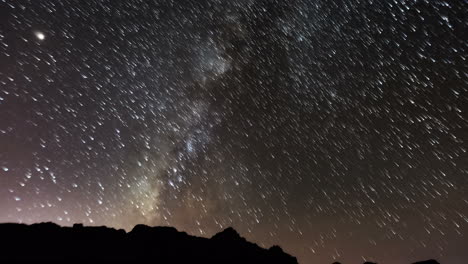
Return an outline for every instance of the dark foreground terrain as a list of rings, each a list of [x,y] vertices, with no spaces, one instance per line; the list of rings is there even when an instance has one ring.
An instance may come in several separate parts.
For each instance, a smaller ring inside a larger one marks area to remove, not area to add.
[[[72,227],[61,227],[51,222],[31,225],[17,224],[0,224],[0,263],[16,263],[20,262],[35,263],[109,263],[212,263],[255,263],[282,264],[297,263],[296,258],[283,252],[279,246],[274,246],[268,249],[263,248],[242,238],[234,229],[228,228],[208,239],[189,235],[184,232],[179,232],[173,227],[150,227],[138,224],[131,232],[104,227],[87,227],[77,224]],[[413,264],[440,264],[436,261],[430,260]],[[367,261],[365,264],[374,264]]]
[[[229,228],[215,235],[211,239],[191,236],[172,227],[150,227],[138,224],[131,232],[104,227],[84,227],[80,224],[73,227],[61,227],[52,223],[43,223],[30,225],[16,224],[0,224],[0,263],[22,262],[35,263],[39,262],[82,263],[124,262],[129,263],[243,263],[268,263],[297,264],[296,258],[284,253],[280,247],[274,246],[269,249],[265,249],[247,241],[243,238],[233,229]]]

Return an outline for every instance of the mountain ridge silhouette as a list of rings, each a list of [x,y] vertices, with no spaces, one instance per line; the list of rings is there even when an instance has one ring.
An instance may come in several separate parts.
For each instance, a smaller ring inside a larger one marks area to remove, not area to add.
[[[71,227],[62,227],[54,223],[48,222],[29,225],[12,223],[0,224],[0,263],[21,262],[38,262],[87,263],[91,262],[136,263],[142,262],[163,263],[266,263],[297,264],[296,258],[286,253],[278,246],[266,249],[246,240],[231,226],[209,238],[192,236],[173,227],[152,227],[144,225],[136,225],[129,233],[122,229],[116,229],[103,226],[84,226],[80,224],[76,224]]]
[[[0,263],[16,263],[20,262],[37,263],[92,263],[96,262],[131,263],[149,262],[154,263],[239,263],[298,264],[297,259],[283,251],[281,247],[276,245],[266,249],[246,240],[234,228],[229,227],[209,238],[192,236],[173,227],[163,226],[152,227],[144,225],[136,225],[130,232],[103,226],[85,226],[81,224],[75,224],[71,227],[63,227],[51,222],[30,225],[13,223],[0,224]],[[441,264],[434,259],[412,263],[415,264]],[[365,264],[375,264],[370,261]],[[333,264],[341,264],[339,261]]]

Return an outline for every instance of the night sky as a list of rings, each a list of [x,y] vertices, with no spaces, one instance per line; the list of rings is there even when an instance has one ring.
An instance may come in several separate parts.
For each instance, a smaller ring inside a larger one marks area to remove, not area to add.
[[[361,263],[365,260],[398,264],[435,257],[444,264],[463,264],[468,260],[468,21],[468,2],[464,0],[277,0],[160,0],[156,1],[0,0],[0,222],[33,222],[52,221],[65,226],[80,222],[89,225],[104,225],[131,230],[135,224],[170,225],[194,235],[209,237],[231,225],[248,239],[266,247],[278,244],[302,263]]]

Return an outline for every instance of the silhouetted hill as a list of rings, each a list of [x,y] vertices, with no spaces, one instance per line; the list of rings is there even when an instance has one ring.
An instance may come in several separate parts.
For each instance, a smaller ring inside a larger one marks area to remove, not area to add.
[[[423,261],[412,263],[415,264],[441,264],[435,260],[431,260],[433,259],[429,260]],[[369,262],[364,262],[364,264],[377,264],[379,263]],[[335,264],[341,264],[343,263],[337,262],[332,263]]]
[[[414,264],[441,264],[435,260],[431,259],[431,260],[422,261],[413,263]]]
[[[296,258],[284,253],[279,246],[274,246],[269,249],[264,249],[253,243],[248,242],[233,229],[229,228],[215,235],[211,239],[192,236],[171,227],[150,227],[143,225],[138,225],[130,232],[104,227],[85,227],[77,223],[72,227],[61,227],[51,222],[31,225],[17,224],[0,224],[0,263],[24,262],[35,263],[41,262],[80,263],[110,262],[149,263],[264,263],[298,264]]]
[[[429,260],[423,261],[412,263],[415,264],[441,264],[435,260],[431,260],[433,259]],[[364,264],[377,264],[379,263],[369,262],[364,262]],[[341,264],[343,263],[337,262],[332,263],[335,264]]]

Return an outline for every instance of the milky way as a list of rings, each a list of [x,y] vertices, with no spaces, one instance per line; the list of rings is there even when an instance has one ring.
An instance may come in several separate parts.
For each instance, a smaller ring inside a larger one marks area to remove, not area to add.
[[[243,236],[266,247],[277,243],[303,263],[359,263],[365,260],[400,264],[427,258],[438,258],[442,263],[461,264],[468,259],[466,250],[468,225],[468,1],[417,0],[279,1],[256,0],[98,1],[16,1],[1,0],[0,8],[0,222],[32,222],[51,221],[64,225],[80,222],[89,225],[105,225],[130,230],[136,224],[169,225],[191,234],[208,237],[229,226],[236,228]]]

